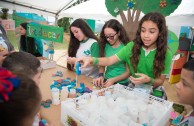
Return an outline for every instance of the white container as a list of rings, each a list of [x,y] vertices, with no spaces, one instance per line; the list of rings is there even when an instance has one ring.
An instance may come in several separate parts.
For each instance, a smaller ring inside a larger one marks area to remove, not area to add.
[[[70,88],[69,96],[67,97],[72,98],[76,98],[76,89],[72,88],[71,90]]]
[[[64,86],[63,86],[61,91],[61,95],[60,99],[61,101],[65,101],[68,97],[69,91],[68,92],[68,87]]]
[[[52,95],[52,104],[55,105],[59,105],[60,104],[59,93],[60,95],[59,90],[58,88],[53,88],[51,89]]]
[[[153,86],[146,84],[138,84],[140,85],[135,85],[135,86],[134,90],[137,91],[147,93],[147,94],[151,94],[152,92]]]
[[[153,96],[143,92],[135,91],[128,87],[124,87],[121,85],[115,85],[115,87],[109,87],[86,95],[91,96],[89,97],[85,97],[87,96],[83,95],[75,99],[65,100],[67,101],[62,102],[61,109],[61,120],[63,125],[69,125],[69,118],[75,122],[78,126],[98,126],[96,125],[105,126],[114,126],[109,123],[115,121],[114,125],[115,124],[129,125],[129,123],[131,123],[135,125],[140,126],[144,123],[148,122],[151,126],[165,126],[166,124],[169,120],[172,107],[173,103]],[[95,93],[97,95],[100,93],[98,92],[104,92],[108,90],[113,89],[111,98],[112,100],[115,92],[119,96],[117,96],[119,104],[115,103],[113,107],[109,105],[110,101],[110,95],[101,96],[97,96],[98,97],[96,101],[94,97],[93,99]],[[142,113],[143,112],[149,111],[148,113],[154,113],[155,107],[156,109],[158,105],[162,111],[162,114],[159,110],[155,115],[159,115],[157,117],[151,118],[145,118],[145,116],[148,117],[147,113]],[[76,104],[80,102],[78,101],[83,99],[89,101],[81,106],[72,107],[72,101],[75,105]],[[122,105],[124,105],[123,102],[125,102],[130,99],[131,107],[130,106],[128,110],[128,101],[125,106]],[[124,116],[128,118],[128,121],[124,122],[120,116]],[[94,109],[91,109],[94,101],[97,106],[99,106]],[[124,106],[125,112],[124,110],[123,113],[119,113],[120,109],[122,111]],[[142,108],[142,105],[138,105],[138,103],[144,104],[145,108]],[[142,123],[138,122],[137,118],[140,118]],[[87,110],[87,114],[82,113],[85,112],[82,110]],[[113,117],[107,116],[108,115],[114,115],[114,119]],[[114,111],[115,109],[119,109],[119,111]],[[102,103],[102,97],[104,99],[105,99]],[[114,120],[115,117],[118,120]],[[108,107],[103,107],[103,106],[107,106]],[[98,100],[100,98],[101,100]],[[91,116],[86,116],[89,115]]]

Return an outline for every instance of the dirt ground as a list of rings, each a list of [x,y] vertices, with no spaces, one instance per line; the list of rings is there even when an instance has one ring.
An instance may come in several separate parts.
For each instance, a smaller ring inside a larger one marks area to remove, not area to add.
[[[61,66],[66,67],[66,60],[65,56],[67,55],[67,51],[68,45],[70,38],[69,33],[64,33],[63,43],[64,42],[66,43],[62,45],[65,45],[64,48],[65,49],[55,49],[55,54],[54,52],[53,60],[57,62],[57,64]],[[56,43],[55,46],[57,48],[57,46],[61,46],[61,44]]]

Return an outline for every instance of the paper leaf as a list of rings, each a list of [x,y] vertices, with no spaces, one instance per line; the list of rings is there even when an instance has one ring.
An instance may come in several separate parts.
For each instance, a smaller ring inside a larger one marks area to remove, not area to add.
[[[119,13],[119,11],[124,11],[128,9],[127,3],[128,5],[128,0],[106,0],[105,3],[107,10],[112,16],[116,17]]]
[[[150,12],[154,12],[153,11],[162,13],[164,16],[167,16],[174,12],[180,4],[182,0],[166,0],[166,4],[167,4],[163,9],[160,5],[160,2],[165,0],[153,0],[155,1],[151,0],[146,0],[146,2],[144,2],[144,5],[142,11],[145,15],[146,14]]]

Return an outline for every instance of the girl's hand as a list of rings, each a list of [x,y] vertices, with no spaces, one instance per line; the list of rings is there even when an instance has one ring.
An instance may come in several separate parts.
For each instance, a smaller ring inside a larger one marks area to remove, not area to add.
[[[67,57],[67,63],[71,64],[75,64],[76,60],[76,58],[74,57]]]
[[[105,87],[108,87],[114,84],[115,82],[113,78],[109,78],[111,79],[107,79],[107,80],[104,84]]]
[[[85,66],[89,66],[93,64],[93,58],[91,57],[80,57],[82,58],[78,58],[76,61],[76,62],[80,62],[82,64],[81,67],[82,68],[87,67]]]
[[[102,86],[104,81],[104,77],[102,75],[101,77],[94,79],[93,80],[93,84],[96,86]]]
[[[136,78],[132,76],[129,77],[129,79],[130,79],[132,83],[137,84],[143,84],[151,82],[150,81],[150,77],[144,74],[139,73],[135,73],[136,76],[140,76],[137,78]]]

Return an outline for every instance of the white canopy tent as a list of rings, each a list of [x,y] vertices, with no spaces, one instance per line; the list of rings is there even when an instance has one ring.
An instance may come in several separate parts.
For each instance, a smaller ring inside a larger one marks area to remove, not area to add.
[[[106,21],[113,18],[116,18],[121,21],[121,20],[120,16],[114,17],[110,15],[106,8],[105,4],[105,0],[90,0],[88,1],[75,6],[68,9],[66,9],[78,0],[32,0],[34,1],[28,0],[1,0],[0,3],[0,7],[3,7],[15,10],[36,13],[40,15],[51,16],[57,18],[67,17],[78,18],[92,19],[97,20],[101,20]],[[194,8],[192,7],[194,4],[194,0],[182,0],[181,4],[171,15],[166,17],[167,23],[167,25],[174,26],[194,26]]]
[[[171,15],[166,17],[167,23],[170,26],[177,26],[175,25],[182,26],[194,26],[194,9],[193,4],[194,6],[194,0],[182,0],[182,2],[178,7]]]
[[[88,19],[101,20],[106,21],[113,18],[117,18],[115,17],[114,17],[108,12],[106,7],[105,4],[105,0],[91,0],[87,1],[83,3],[76,6],[70,8],[61,12],[61,15],[60,13],[59,18],[65,17],[82,18]]]
[[[22,11],[27,12],[35,13],[41,15],[56,17],[58,17],[58,16],[62,10],[66,9],[78,0],[1,0],[0,3],[0,7],[2,7],[10,9]]]
[[[60,13],[59,18],[66,17],[81,18],[98,20],[102,20],[106,21],[116,17],[111,16],[107,10],[105,4],[105,0],[91,0],[70,8],[66,10],[64,10]],[[172,26],[194,26],[194,9],[193,4],[194,6],[194,0],[182,0],[182,2],[179,6],[171,15],[166,17],[167,25]],[[120,16],[117,16],[116,18],[121,21],[121,20]],[[142,14],[141,14],[142,16],[144,15]]]

